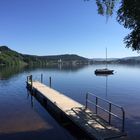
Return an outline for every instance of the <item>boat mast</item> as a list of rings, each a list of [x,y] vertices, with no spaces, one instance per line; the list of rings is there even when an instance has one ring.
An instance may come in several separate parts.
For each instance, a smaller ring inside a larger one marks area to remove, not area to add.
[[[107,67],[107,47],[106,49],[106,69]]]

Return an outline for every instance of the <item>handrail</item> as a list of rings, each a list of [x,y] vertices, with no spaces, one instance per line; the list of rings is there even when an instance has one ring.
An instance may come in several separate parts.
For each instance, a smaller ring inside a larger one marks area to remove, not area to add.
[[[124,107],[122,107],[111,102],[105,99],[103,99],[100,97],[95,95],[95,94],[88,92],[86,95],[86,103],[85,108],[89,107],[88,106],[88,103],[93,104],[95,107],[95,113],[98,114],[98,108],[104,111],[105,112],[107,112],[109,116],[108,117],[108,123],[111,124],[111,120],[112,120],[111,116],[113,116],[121,120],[122,120],[122,132],[124,132],[125,118],[125,112],[123,108]],[[121,117],[116,114],[112,112],[112,106],[116,106],[115,107],[120,109],[122,113],[122,117]],[[108,110],[99,105],[98,101],[101,100],[108,104]],[[91,96],[95,97],[95,102],[94,102],[89,99],[89,95],[93,95]]]
[[[117,107],[121,108],[122,107],[118,105],[114,103],[113,103],[110,101],[102,98],[92,93],[88,92],[87,94],[93,95],[93,96],[97,97],[97,98],[109,103],[110,103]]]
[[[88,102],[94,105],[95,105],[102,110],[108,113],[109,114],[110,114],[115,117],[121,120],[123,119],[121,118],[115,114],[111,112],[110,112],[106,109],[105,109],[102,107],[98,105],[97,105],[89,100],[88,101]]]

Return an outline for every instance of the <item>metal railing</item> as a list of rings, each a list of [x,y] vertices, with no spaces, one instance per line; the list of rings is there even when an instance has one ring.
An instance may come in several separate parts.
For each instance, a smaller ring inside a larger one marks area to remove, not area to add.
[[[86,103],[85,107],[88,108],[88,103],[89,103],[95,106],[95,113],[98,114],[98,109],[100,109],[107,113],[108,113],[108,121],[107,121],[110,125],[112,120],[112,116],[113,116],[118,119],[121,120],[122,124],[121,127],[122,125],[121,131],[124,132],[125,130],[125,126],[124,128],[125,124],[125,112],[123,108],[124,107],[122,107],[111,102],[107,100],[101,98],[92,93],[89,93],[89,91],[86,95]],[[112,106],[116,107],[117,108],[121,111],[122,114],[121,117],[116,114],[112,112]],[[104,101],[102,102],[107,103],[108,107],[108,109],[106,109],[99,105],[99,101]],[[95,99],[95,101],[91,101],[89,98],[89,95],[94,97]]]

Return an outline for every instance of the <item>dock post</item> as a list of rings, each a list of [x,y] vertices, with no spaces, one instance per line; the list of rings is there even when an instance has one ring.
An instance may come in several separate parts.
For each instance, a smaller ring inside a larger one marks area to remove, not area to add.
[[[49,85],[51,89],[51,81],[52,81],[50,76],[49,79]]]
[[[29,88],[29,76],[27,76],[26,87]]]
[[[31,91],[33,87],[33,84],[32,75],[30,75],[31,87]]]
[[[43,83],[43,74],[41,74],[41,83]]]
[[[28,83],[28,75],[27,77],[27,85]]]

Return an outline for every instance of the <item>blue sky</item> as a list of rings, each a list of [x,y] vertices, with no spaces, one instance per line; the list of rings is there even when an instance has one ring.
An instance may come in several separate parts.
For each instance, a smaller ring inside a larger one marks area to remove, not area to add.
[[[69,54],[77,54],[85,57],[92,58],[105,58],[105,48],[108,47],[108,57],[117,57],[134,56],[138,55],[137,52],[132,52],[132,49],[125,48],[125,44],[123,42],[123,38],[130,32],[121,25],[117,22],[115,14],[106,22],[106,17],[101,16],[97,14],[97,8],[94,0],[89,1],[91,2],[84,2],[84,0],[0,0],[0,45],[6,45],[10,48],[22,53],[28,54],[41,55],[46,55]]]

